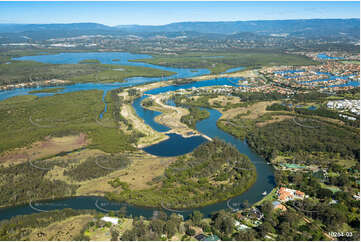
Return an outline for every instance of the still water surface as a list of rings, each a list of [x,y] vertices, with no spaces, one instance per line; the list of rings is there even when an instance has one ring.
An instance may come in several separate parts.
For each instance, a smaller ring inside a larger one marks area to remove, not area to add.
[[[64,64],[73,64],[85,59],[96,59],[105,64],[114,64],[142,66],[177,72],[174,76],[163,78],[147,78],[143,77],[135,78],[128,78],[124,83],[111,83],[107,84],[91,83],[80,83],[68,86],[64,86],[64,90],[58,93],[97,89],[97,90],[103,90],[105,96],[107,91],[122,87],[127,87],[139,84],[175,78],[183,78],[207,74],[209,74],[209,70],[205,69],[185,69],[165,67],[158,66],[145,63],[131,62],[128,60],[140,58],[151,58],[151,56],[116,52],[110,53],[64,53],[53,55],[29,56],[18,58],[15,60],[31,60],[45,63]],[[248,156],[257,168],[257,179],[254,185],[247,191],[241,195],[233,198],[229,201],[224,201],[211,205],[196,209],[208,216],[215,211],[228,208],[230,206],[233,208],[239,208],[243,201],[247,200],[251,204],[256,202],[262,199],[264,191],[270,192],[275,186],[273,168],[265,162],[265,160],[252,151],[245,141],[242,141],[220,130],[215,124],[222,114],[216,110],[210,109],[206,109],[210,114],[209,118],[203,120],[197,123],[196,128],[198,131],[212,138],[219,138],[233,145],[242,153]],[[139,216],[143,216],[149,218],[156,214],[161,208],[146,208],[132,205],[125,203],[113,202],[101,197],[87,196],[82,196],[49,201],[35,202],[25,205],[12,207],[4,209],[0,209],[0,220],[7,219],[17,215],[30,214],[42,211],[67,208],[80,209],[96,209],[103,212],[118,210],[123,207],[126,207],[128,215]],[[146,148],[143,150],[162,156],[170,156],[183,154],[191,151],[202,143],[206,141],[202,136],[194,136],[190,138],[184,138],[176,134],[168,134],[169,139],[158,144]],[[156,94],[195,87],[222,85],[237,86],[237,79],[227,78],[216,79],[185,84],[158,88],[146,92],[145,94]],[[167,132],[169,128],[154,121],[154,117],[161,113],[148,110],[141,107],[140,103],[144,96],[135,101],[133,105],[138,115],[149,125],[154,129],[161,132]],[[16,89],[3,92],[0,92],[0,101],[13,96],[26,95],[30,91],[36,89],[44,89],[39,87],[37,88],[30,88]],[[186,216],[194,210],[190,209],[185,211],[177,211]],[[55,95],[50,93],[35,94],[40,96]],[[101,118],[107,107],[105,107],[104,112],[100,114]]]

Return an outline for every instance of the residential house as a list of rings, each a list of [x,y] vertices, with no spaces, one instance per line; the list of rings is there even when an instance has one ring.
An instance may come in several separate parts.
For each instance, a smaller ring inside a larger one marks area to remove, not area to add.
[[[286,202],[291,200],[300,199],[304,199],[305,197],[305,193],[297,190],[290,189],[285,187],[281,187],[277,192],[278,198],[278,200],[282,202]]]

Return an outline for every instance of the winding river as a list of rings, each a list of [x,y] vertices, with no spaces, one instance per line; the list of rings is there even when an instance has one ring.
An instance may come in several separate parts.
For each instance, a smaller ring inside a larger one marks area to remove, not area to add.
[[[233,145],[242,153],[248,156],[257,168],[257,179],[254,185],[244,193],[229,200],[200,208],[194,209],[200,211],[207,217],[216,210],[231,208],[238,209],[245,200],[252,204],[262,199],[264,191],[270,192],[275,187],[274,174],[273,168],[267,164],[265,160],[251,150],[245,141],[242,141],[220,130],[216,125],[217,120],[221,117],[221,113],[216,110],[205,108],[210,114],[209,118],[199,121],[196,125],[196,129],[200,132],[212,138],[217,137]],[[17,215],[30,214],[42,211],[67,208],[80,209],[96,209],[104,212],[118,210],[125,207],[128,215],[137,216],[143,216],[149,218],[157,214],[162,208],[148,208],[130,205],[130,204],[111,201],[101,197],[86,196],[85,196],[37,202],[30,202],[29,204],[2,209],[0,209],[0,220],[7,219]],[[204,69],[183,69],[163,67],[137,62],[129,62],[130,59],[145,58],[152,58],[149,56],[115,52],[111,53],[65,53],[54,55],[50,55],[32,56],[17,58],[17,60],[32,60],[46,63],[65,64],[77,63],[82,60],[87,59],[98,59],[101,63],[108,64],[136,65],[149,67],[176,72],[176,74],[166,79],[181,77],[182,78],[207,74],[210,72]],[[147,152],[161,156],[172,156],[184,154],[190,152],[200,144],[206,141],[202,136],[194,136],[189,138],[185,138],[176,134],[168,134],[169,139],[143,149]],[[120,87],[128,87],[138,84],[164,80],[161,78],[141,78],[129,78],[123,83],[100,84],[90,83],[84,83],[67,86],[60,93],[75,91],[95,89],[107,91]],[[237,80],[228,78],[220,78],[211,80],[195,82],[182,85],[176,85],[158,88],[147,91],[144,95],[151,94],[158,94],[181,89],[185,89],[194,87],[228,85],[233,86],[237,85]],[[154,129],[160,132],[167,132],[169,128],[154,121],[154,118],[161,113],[145,109],[139,104],[146,96],[136,99],[133,105],[137,114],[150,126]],[[0,101],[13,96],[24,95],[35,88],[27,88],[22,89],[16,89],[4,92],[0,92]],[[189,215],[193,210],[187,210],[185,211],[175,211],[185,216]],[[39,96],[54,95],[52,94],[36,94]],[[169,213],[173,211],[165,209],[163,209]]]

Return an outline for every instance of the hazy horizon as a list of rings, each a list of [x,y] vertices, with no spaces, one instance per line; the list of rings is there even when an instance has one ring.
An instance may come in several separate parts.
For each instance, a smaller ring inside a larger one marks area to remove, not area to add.
[[[109,25],[96,22],[72,22],[66,23],[62,22],[42,23],[4,23],[0,22],[0,24],[7,25],[5,24],[14,25],[22,25],[41,24],[99,24],[111,27],[122,26],[161,26],[170,24],[181,23],[189,22],[190,23],[205,22],[203,23],[220,22],[238,22],[259,21],[286,21],[291,20],[289,21],[296,20],[318,20],[316,19],[324,20],[341,19],[345,20],[350,19],[361,19],[359,18],[315,18],[305,19],[307,18],[301,19],[269,19],[249,20],[244,20],[224,21],[181,21],[168,23],[164,24],[160,24],[156,25],[157,24],[152,25],[142,24],[129,24]]]
[[[296,2],[292,1],[282,2],[181,2],[136,2],[131,2],[0,2],[0,23],[5,24],[42,24],[97,23],[110,26],[127,25],[151,25],[155,26],[181,22],[213,22],[273,20],[291,20],[314,19],[341,19],[360,18],[360,2],[356,1],[344,2],[345,1],[331,2]]]

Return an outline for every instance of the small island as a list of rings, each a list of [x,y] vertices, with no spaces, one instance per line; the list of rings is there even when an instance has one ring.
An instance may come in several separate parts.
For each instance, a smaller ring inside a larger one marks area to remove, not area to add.
[[[100,61],[96,59],[86,59],[79,61],[78,64],[100,64]]]
[[[62,91],[63,90],[65,89],[60,87],[58,88],[47,88],[39,90],[37,90],[29,91],[29,94],[47,93],[57,93]]]

